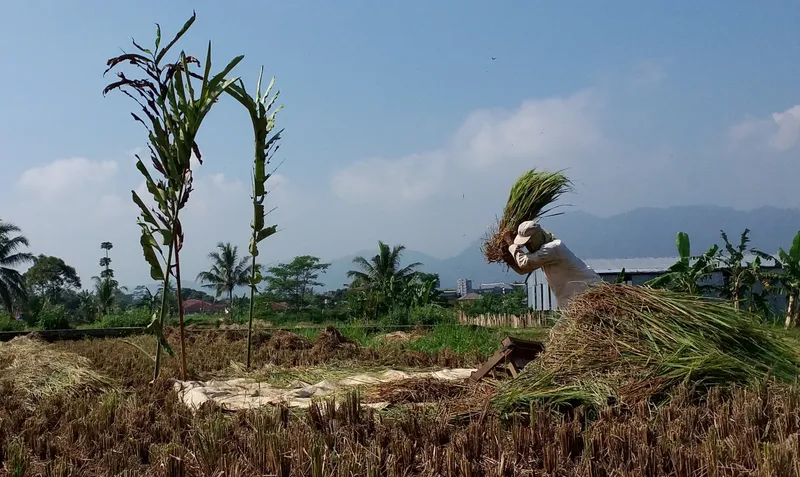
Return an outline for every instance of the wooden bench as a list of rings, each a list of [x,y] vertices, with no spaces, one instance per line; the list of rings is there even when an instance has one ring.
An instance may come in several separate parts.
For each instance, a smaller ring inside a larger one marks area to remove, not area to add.
[[[474,382],[478,382],[489,374],[502,369],[504,374],[509,374],[514,377],[531,361],[535,359],[544,350],[544,346],[542,342],[523,340],[510,337],[506,337],[502,342],[501,348],[478,369],[472,373],[470,379]]]

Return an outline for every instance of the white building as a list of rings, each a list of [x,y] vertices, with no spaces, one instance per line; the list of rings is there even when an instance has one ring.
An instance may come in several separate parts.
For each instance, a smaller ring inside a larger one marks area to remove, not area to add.
[[[472,280],[462,278],[457,280],[457,286],[456,290],[457,294],[461,297],[473,292]]]

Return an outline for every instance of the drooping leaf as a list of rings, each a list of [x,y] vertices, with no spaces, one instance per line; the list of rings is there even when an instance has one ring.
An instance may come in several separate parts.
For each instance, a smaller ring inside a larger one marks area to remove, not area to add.
[[[259,231],[256,238],[256,241],[260,243],[262,241],[277,232],[277,225],[273,225],[268,227],[267,227]]]
[[[145,328],[145,332],[151,333],[155,335],[158,341],[170,356],[174,357],[174,352],[170,346],[164,334],[164,330],[157,314],[154,313],[151,321],[149,325]]]
[[[142,218],[148,223],[156,227],[159,225],[149,209],[135,191],[131,190],[133,200],[139,207],[142,213]]]
[[[142,247],[145,259],[150,264],[150,275],[152,279],[159,281],[164,280],[164,273],[156,254],[156,250],[161,250],[153,235],[143,228],[143,231],[140,239],[140,243]]]

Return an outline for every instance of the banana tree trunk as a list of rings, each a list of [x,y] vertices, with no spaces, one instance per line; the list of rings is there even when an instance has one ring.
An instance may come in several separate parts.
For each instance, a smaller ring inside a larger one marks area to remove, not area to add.
[[[791,294],[788,299],[788,303],[785,321],[785,328],[787,329],[796,325],[795,313],[794,310],[796,306],[795,299],[795,295]]]

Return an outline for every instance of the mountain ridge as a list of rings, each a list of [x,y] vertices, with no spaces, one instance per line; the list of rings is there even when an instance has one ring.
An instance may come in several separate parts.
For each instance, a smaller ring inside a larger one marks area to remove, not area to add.
[[[737,244],[744,228],[750,228],[751,246],[768,253],[775,253],[780,246],[787,250],[800,227],[800,210],[765,206],[745,211],[721,206],[689,205],[664,208],[642,207],[607,217],[600,217],[578,210],[543,219],[542,226],[564,241],[575,254],[585,259],[676,257],[675,239],[678,232],[683,231],[689,235],[693,254],[704,251],[713,244],[723,244],[719,230],[725,231],[732,243]],[[504,272],[504,266],[486,263],[480,250],[481,239],[478,239],[456,256],[442,259],[414,250],[406,249],[403,254],[403,265],[417,261],[423,263],[422,271],[439,274],[442,288],[454,288],[459,278],[471,279],[475,287],[482,283],[519,281],[524,278],[514,273]],[[346,276],[347,271],[353,269],[352,259],[359,255],[367,257],[374,255],[377,250],[365,251],[331,260],[329,270],[319,278],[325,285],[324,289],[340,288],[349,281]]]

